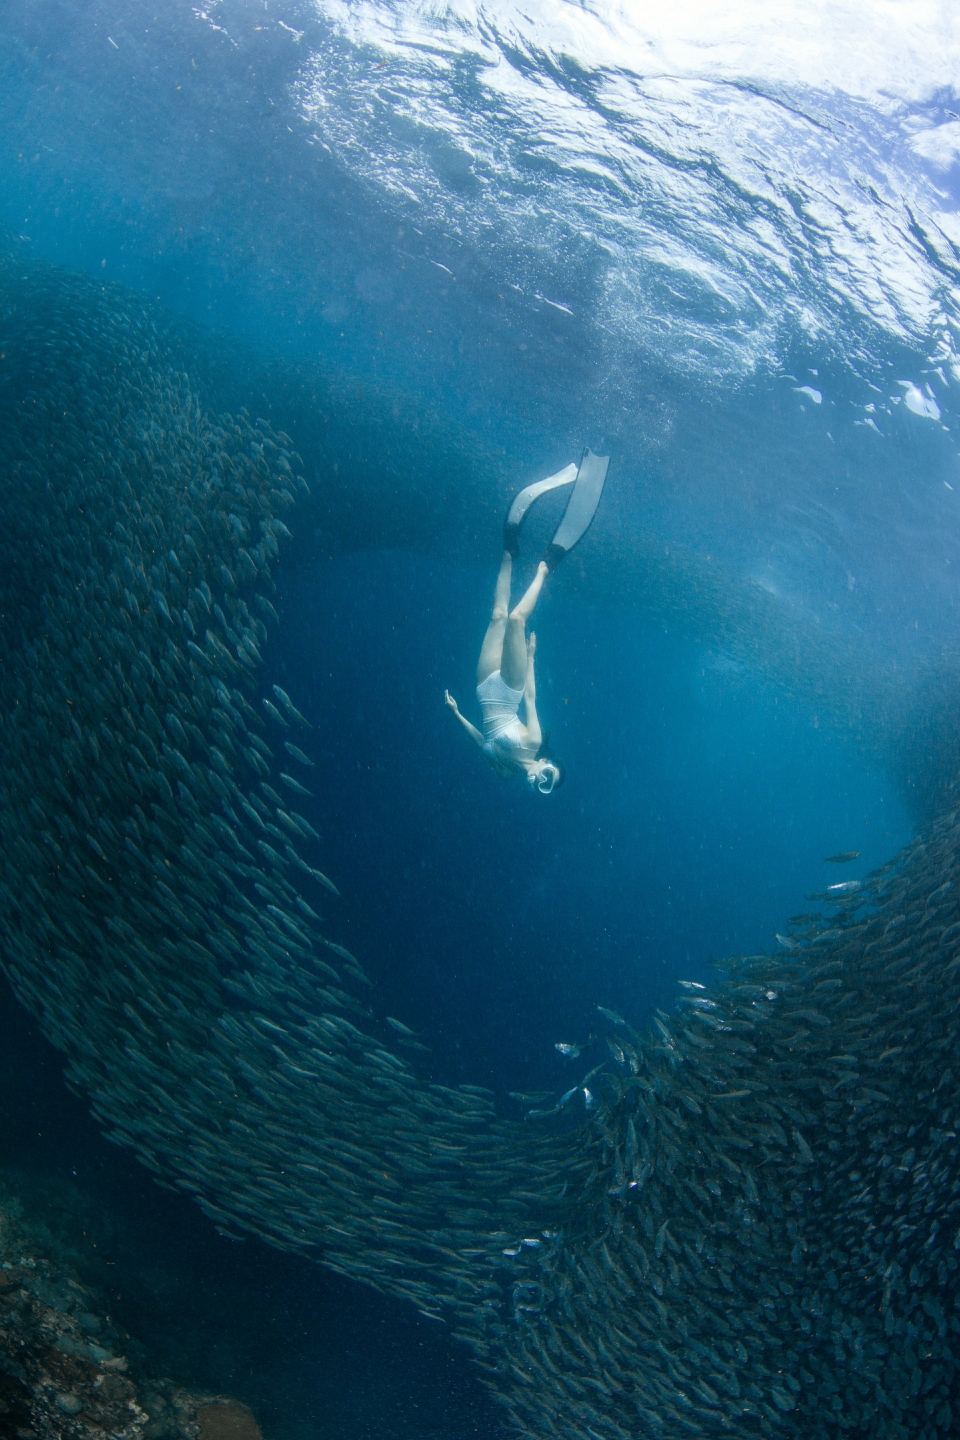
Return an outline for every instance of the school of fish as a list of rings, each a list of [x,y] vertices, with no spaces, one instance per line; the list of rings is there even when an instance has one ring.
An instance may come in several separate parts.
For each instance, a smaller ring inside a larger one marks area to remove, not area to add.
[[[424,1083],[413,1068],[420,1043],[401,1020],[377,1021],[361,963],[324,937],[322,913],[332,887],[302,799],[311,782],[309,717],[259,677],[275,614],[271,570],[305,484],[292,440],[258,419],[208,412],[151,307],[122,291],[33,264],[8,247],[0,258],[0,944],[13,989],[67,1058],[67,1075],[111,1138],[132,1149],[162,1183],[191,1194],[226,1234],[253,1233],[412,1303],[464,1339],[521,1434],[597,1440],[653,1436],[936,1437],[960,1424],[960,1130],[960,811],[946,810],[903,855],[865,881],[833,885],[780,937],[783,952],[730,961],[715,987],[686,982],[675,1009],[640,1036],[614,1012],[602,1011],[607,1058],[556,1102],[519,1119],[502,1118],[487,1090]],[[558,1044],[572,1065],[582,1047]]]

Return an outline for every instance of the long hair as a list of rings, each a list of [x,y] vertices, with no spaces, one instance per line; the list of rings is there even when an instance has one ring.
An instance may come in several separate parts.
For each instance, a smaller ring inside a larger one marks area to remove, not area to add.
[[[558,777],[552,789],[557,790],[564,782],[566,777],[566,771],[565,767],[553,750],[550,743],[550,731],[542,735],[541,743],[535,756],[535,760],[546,760],[555,767],[558,773]]]

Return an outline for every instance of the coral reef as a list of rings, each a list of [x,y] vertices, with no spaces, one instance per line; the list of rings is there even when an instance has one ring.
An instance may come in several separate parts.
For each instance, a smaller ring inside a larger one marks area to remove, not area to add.
[[[33,1226],[22,1214],[16,1198],[5,1192],[0,1193],[0,1437],[4,1440],[140,1440],[261,1440],[259,1427],[250,1409],[231,1397],[196,1393],[166,1380],[135,1375],[123,1349],[128,1336],[121,1335],[95,1292],[84,1286],[61,1260],[38,1246]]]

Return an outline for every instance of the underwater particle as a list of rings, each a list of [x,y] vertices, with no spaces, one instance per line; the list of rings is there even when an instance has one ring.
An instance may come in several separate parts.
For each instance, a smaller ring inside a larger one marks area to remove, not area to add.
[[[846,864],[860,857],[861,852],[857,851],[841,852],[825,857],[824,863]]]

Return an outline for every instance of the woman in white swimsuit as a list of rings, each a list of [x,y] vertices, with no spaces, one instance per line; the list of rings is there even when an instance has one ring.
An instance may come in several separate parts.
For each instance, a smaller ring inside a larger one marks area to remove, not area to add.
[[[609,457],[599,457],[586,450],[581,461],[524,488],[513,500],[504,527],[504,551],[496,586],[493,608],[481,651],[477,673],[477,695],[483,714],[483,731],[479,731],[459,711],[456,701],[445,690],[445,702],[487,757],[495,770],[504,778],[523,773],[531,788],[548,795],[563,783],[566,772],[544,741],[537,713],[534,669],[536,635],[526,638],[526,626],[547,576],[581,539],[593,520],[605,483]],[[529,508],[543,493],[572,484],[573,490],[559,526],[532,581],[519,603],[510,611],[512,563],[519,556],[521,528]],[[521,701],[524,706],[524,722],[518,718]]]
[[[537,714],[534,668],[536,637],[532,632],[527,641],[525,629],[549,569],[542,560],[529,587],[513,611],[509,608],[513,555],[505,548],[496,586],[493,609],[483,643],[477,670],[477,695],[483,714],[483,733],[460,713],[456,701],[445,690],[445,702],[490,761],[494,769],[504,778],[523,773],[531,787],[546,795],[563,783],[564,769],[557,760],[542,753],[543,739]],[[523,701],[525,720],[521,723],[518,712]]]

